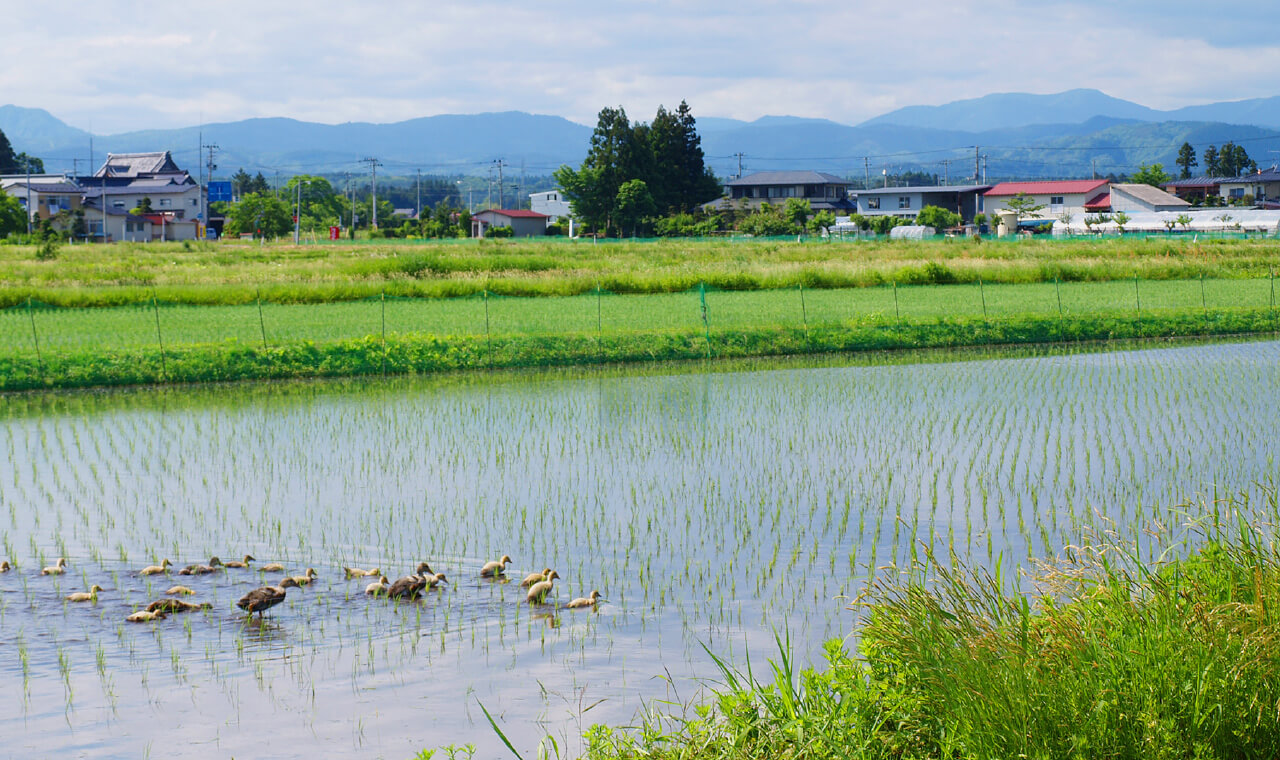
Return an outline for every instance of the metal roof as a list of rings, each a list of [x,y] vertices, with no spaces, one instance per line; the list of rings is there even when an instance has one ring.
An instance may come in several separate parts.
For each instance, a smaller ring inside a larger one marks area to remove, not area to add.
[[[1276,166],[1256,173],[1243,175],[1239,177],[1220,179],[1219,184],[1248,184],[1260,182],[1266,183],[1273,182],[1280,182],[1280,171],[1277,171]]]
[[[168,150],[159,152],[108,154],[103,166],[95,173],[94,177],[109,176],[135,177],[141,174],[148,174],[180,171]]]
[[[546,219],[551,218],[547,215],[529,210],[519,209],[514,210],[498,209],[491,209],[483,211],[477,213],[477,216],[488,213],[503,216],[509,218],[529,218]]]
[[[1163,184],[1162,187],[1173,187],[1177,188],[1194,187],[1213,187],[1219,185],[1225,178],[1202,176],[1171,181]]]
[[[834,184],[847,185],[851,183],[847,180],[827,173],[814,171],[765,171],[754,173],[741,178],[730,181],[727,185],[731,187],[744,186],[779,185],[824,184]]]
[[[15,188],[22,188],[24,191],[28,186],[32,192],[40,193],[73,194],[80,192],[80,188],[72,182],[36,182],[34,181],[29,184],[24,182],[19,182],[8,185],[10,192]]]
[[[1111,192],[1104,192],[1097,195],[1085,202],[1084,207],[1087,210],[1102,210],[1110,208],[1111,204]]]
[[[857,195],[880,195],[895,194],[907,192],[932,193],[953,193],[960,194],[986,191],[994,186],[988,185],[954,185],[932,186],[905,186],[881,188],[870,188],[855,191]]]
[[[1190,207],[1191,204],[1184,200],[1151,185],[1136,183],[1129,184],[1114,184],[1110,186],[1113,193],[1117,191],[1154,206],[1165,206]]]
[[[996,185],[984,194],[989,197],[1013,196],[1022,193],[1030,195],[1087,194],[1091,193],[1108,184],[1107,180],[1062,180],[1011,182],[1003,182]]]

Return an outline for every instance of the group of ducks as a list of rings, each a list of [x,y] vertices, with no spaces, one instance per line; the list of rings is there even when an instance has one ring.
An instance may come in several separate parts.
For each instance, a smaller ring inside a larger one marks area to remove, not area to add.
[[[378,568],[368,569],[343,567],[346,579],[377,576],[379,580],[368,585],[364,592],[371,596],[384,596],[391,599],[417,600],[423,592],[448,583],[445,574],[434,572],[426,562],[420,562],[412,573],[391,582]],[[277,584],[260,587],[248,592],[235,603],[238,608],[250,614],[263,612],[285,601],[287,589],[309,585],[318,574],[312,567],[300,576],[286,576]],[[162,620],[170,614],[210,609],[212,604],[188,602],[175,597],[195,594],[194,589],[181,585],[174,585],[165,592],[167,598],[155,601],[126,617],[126,621],[138,623]],[[190,576],[212,574],[220,568],[241,569],[255,569],[261,572],[285,572],[285,566],[280,563],[270,563],[253,568],[249,564],[257,560],[250,555],[244,555],[243,560],[223,562],[214,555],[207,564],[190,564],[177,571],[178,575]],[[526,589],[526,601],[530,604],[544,604],[553,590],[554,580],[561,578],[556,571],[546,567],[543,571],[529,574],[519,584]],[[479,577],[495,580],[505,579],[507,567],[513,560],[504,554],[499,560],[487,562],[480,570]],[[594,589],[588,597],[575,598],[565,606],[570,609],[594,608],[599,601],[609,601]],[[95,583],[86,591],[68,594],[65,598],[68,602],[96,602],[98,593],[105,589]],[[173,563],[166,558],[160,564],[148,566],[138,572],[142,577],[169,573]],[[66,573],[67,559],[59,558],[55,564],[42,569],[41,575],[61,575]],[[0,573],[8,572],[13,566],[7,561],[0,561]]]

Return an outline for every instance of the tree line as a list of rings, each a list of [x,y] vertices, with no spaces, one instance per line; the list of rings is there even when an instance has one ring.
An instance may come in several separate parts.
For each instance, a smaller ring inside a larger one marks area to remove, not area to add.
[[[1206,147],[1201,155],[1206,177],[1237,177],[1247,173],[1254,173],[1258,171],[1258,163],[1249,157],[1245,147],[1229,141],[1219,148],[1212,144]],[[1174,164],[1181,168],[1179,179],[1188,179],[1192,176],[1191,169],[1201,165],[1201,161],[1197,159],[1194,147],[1188,142],[1183,143]]]

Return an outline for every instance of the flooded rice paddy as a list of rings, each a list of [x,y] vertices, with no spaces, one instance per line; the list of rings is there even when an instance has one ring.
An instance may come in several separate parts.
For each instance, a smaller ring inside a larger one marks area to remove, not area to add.
[[[1010,570],[1105,532],[1142,544],[1153,526],[1175,527],[1204,512],[1199,500],[1268,489],[1276,477],[1280,342],[1255,342],[915,365],[796,368],[662,375],[531,374],[372,383],[309,383],[0,397],[0,540],[17,567],[0,578],[0,756],[309,757],[410,757],[423,748],[474,742],[481,758],[505,753],[478,706],[483,704],[527,757],[547,735],[570,757],[583,730],[596,721],[624,725],[653,700],[691,700],[713,669],[702,645],[737,662],[771,655],[775,630],[788,632],[802,662],[816,659],[824,639],[849,636],[855,617],[846,607],[872,574],[910,563],[922,547]],[[239,569],[180,578],[181,565],[249,554],[298,574],[313,566],[319,578],[252,623],[233,604],[243,593],[282,574]],[[394,580],[425,560],[451,581],[412,603],[366,597],[367,578],[345,580],[342,567],[377,567]],[[213,608],[145,624],[123,620],[180,581]],[[529,607],[517,579],[548,566],[559,573],[551,604]],[[513,558],[509,583],[478,578],[479,567],[507,553]],[[607,598],[594,610],[568,610],[563,604],[596,588]],[[176,563],[172,576],[137,574],[165,557]],[[95,583],[103,587],[95,603],[63,601]],[[65,575],[41,576],[60,556],[68,559]]]

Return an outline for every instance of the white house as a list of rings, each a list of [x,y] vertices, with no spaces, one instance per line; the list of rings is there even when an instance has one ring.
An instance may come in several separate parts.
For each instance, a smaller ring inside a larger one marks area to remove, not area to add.
[[[1246,196],[1252,196],[1255,203],[1262,203],[1280,200],[1280,173],[1275,165],[1270,168],[1256,173],[1235,178],[1223,178],[1219,180],[1220,192],[1223,197],[1229,200],[1241,201]]]
[[[548,224],[561,217],[572,217],[571,203],[565,198],[562,190],[554,190],[530,194],[530,210],[543,214],[548,217]]]
[[[511,227],[514,237],[545,236],[548,222],[547,215],[534,211],[521,209],[507,210],[492,209],[479,212],[472,217],[472,236],[482,238],[490,227]]]
[[[1035,205],[1043,205],[1039,220],[1024,220],[1022,224],[1051,222],[1067,214],[1079,220],[1087,213],[1105,210],[1107,206],[1108,184],[1107,180],[1079,180],[1004,182],[997,184],[984,194],[984,211],[990,217],[1008,209],[1007,203],[1012,198],[1021,194],[1029,196]]]
[[[982,193],[990,189],[992,185],[959,185],[955,186],[927,186],[874,188],[856,191],[857,212],[864,216],[883,216],[888,215],[914,219],[923,206],[930,205],[960,214],[964,222],[971,222],[975,215],[982,211]]]

